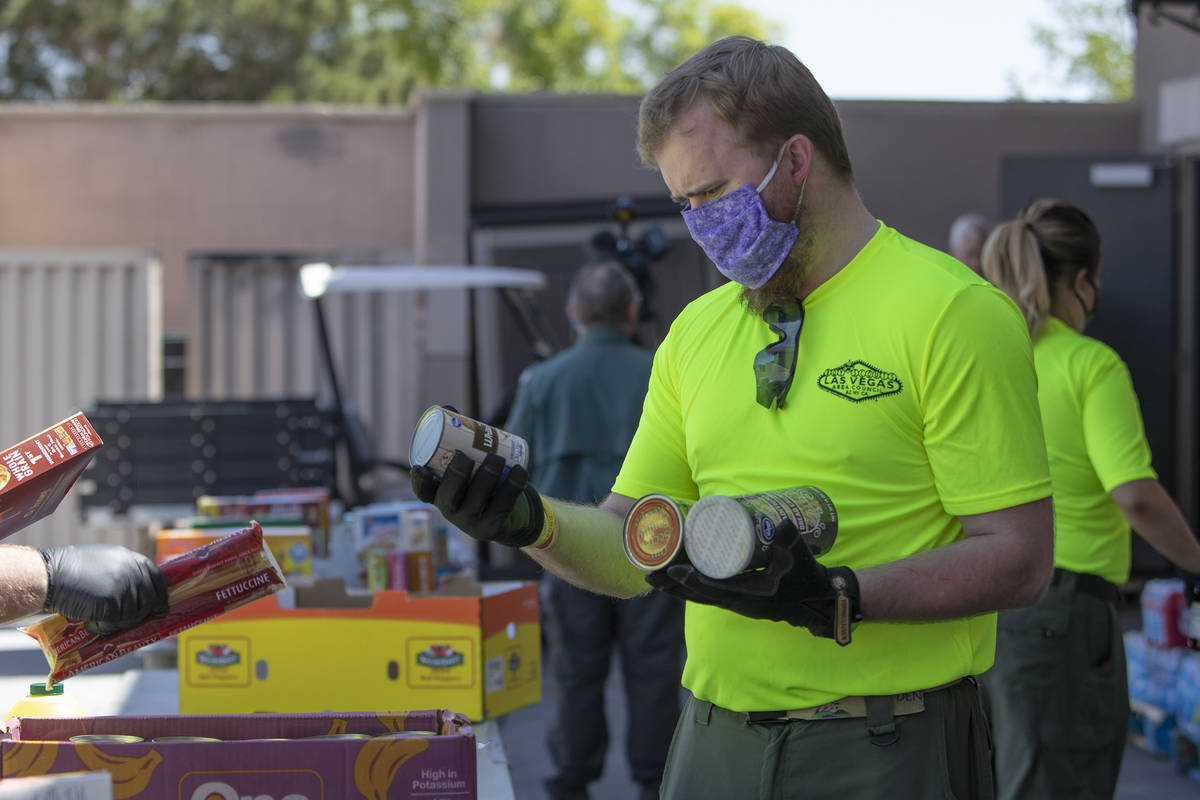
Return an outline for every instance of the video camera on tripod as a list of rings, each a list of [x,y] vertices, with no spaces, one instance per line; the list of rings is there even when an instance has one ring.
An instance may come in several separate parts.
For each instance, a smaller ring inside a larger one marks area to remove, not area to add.
[[[640,318],[642,322],[653,320],[656,315],[652,303],[655,282],[650,272],[650,264],[665,257],[671,249],[671,243],[659,227],[651,226],[644,229],[635,242],[629,235],[630,224],[638,215],[632,196],[620,195],[610,210],[610,217],[618,223],[618,231],[602,230],[593,235],[590,244],[596,257],[618,261],[631,273],[642,296]]]

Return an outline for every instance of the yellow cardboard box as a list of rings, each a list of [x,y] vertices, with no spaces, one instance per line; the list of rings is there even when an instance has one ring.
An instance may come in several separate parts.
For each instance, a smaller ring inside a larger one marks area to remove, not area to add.
[[[269,524],[262,526],[265,540],[285,576],[311,576],[313,543],[311,528],[305,525],[276,526]],[[188,552],[196,547],[213,542],[224,536],[238,531],[250,524],[246,523],[233,523],[222,527],[161,529],[155,533],[155,560],[160,563]]]
[[[537,590],[535,582],[471,583],[431,595],[410,595],[404,591],[384,591],[362,597],[370,606],[354,607],[356,598],[347,596],[339,579],[320,579],[307,588],[297,587],[295,608],[283,608],[274,594],[178,634],[179,707],[182,714],[285,713],[433,707],[454,708],[475,721],[491,718],[541,700],[541,661]]]

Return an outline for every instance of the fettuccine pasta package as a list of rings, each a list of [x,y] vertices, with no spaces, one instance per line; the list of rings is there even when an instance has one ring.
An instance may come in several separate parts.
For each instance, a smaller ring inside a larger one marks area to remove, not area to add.
[[[262,528],[256,521],[247,528],[196,548],[160,565],[167,585],[169,608],[164,617],[148,617],[130,629],[106,636],[88,631],[83,622],[56,615],[22,630],[38,641],[50,665],[47,686],[211,619],[227,611],[278,591],[286,584],[282,571],[264,540]]]

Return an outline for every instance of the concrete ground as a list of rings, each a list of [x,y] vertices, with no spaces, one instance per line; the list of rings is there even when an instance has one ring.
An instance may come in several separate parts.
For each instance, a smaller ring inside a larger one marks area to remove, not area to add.
[[[553,769],[545,745],[547,725],[552,718],[554,700],[552,691],[544,691],[540,704],[513,712],[500,718],[500,728],[508,756],[516,798],[534,800],[544,799],[543,782]],[[1177,771],[1165,758],[1153,755],[1129,743],[1125,750],[1115,800],[1183,800],[1200,797],[1200,784]],[[611,740],[602,778],[590,787],[591,800],[636,800],[638,787],[633,781],[623,755],[622,741],[617,732],[623,731],[626,715],[621,703],[621,680],[615,663],[606,688],[606,704]]]

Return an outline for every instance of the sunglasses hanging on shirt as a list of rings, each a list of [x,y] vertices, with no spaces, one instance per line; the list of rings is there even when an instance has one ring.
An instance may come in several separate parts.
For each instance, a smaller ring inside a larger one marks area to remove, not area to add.
[[[797,345],[804,315],[803,307],[797,302],[783,305],[771,305],[762,312],[763,319],[779,340],[769,345],[755,355],[753,368],[755,376],[757,402],[767,408],[781,409],[794,377],[797,359]]]

